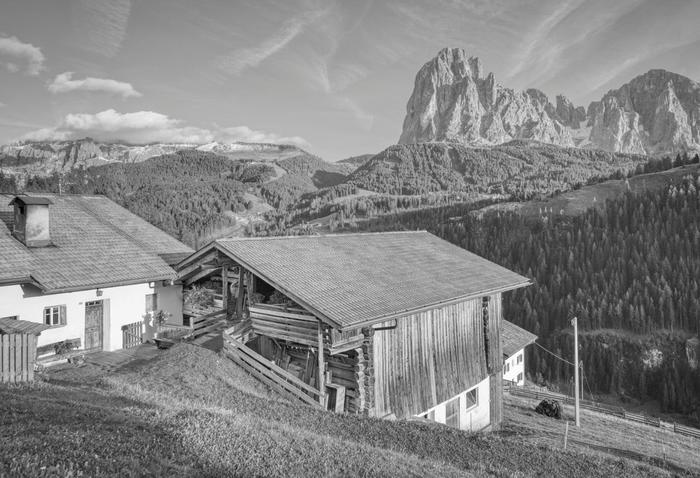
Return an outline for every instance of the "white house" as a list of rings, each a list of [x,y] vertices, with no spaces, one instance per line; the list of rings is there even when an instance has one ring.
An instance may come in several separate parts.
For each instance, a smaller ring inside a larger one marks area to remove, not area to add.
[[[182,318],[182,287],[176,281],[177,275],[171,266],[192,252],[190,248],[105,197],[65,195],[14,195],[0,194],[0,318],[12,318],[50,325],[39,337],[38,348],[45,350],[57,342],[72,341],[81,349],[93,351],[123,348],[123,327],[129,325],[148,339],[153,333],[153,323],[143,317],[157,309],[172,314],[174,323]]]
[[[525,356],[524,353],[526,346],[532,343],[537,339],[536,335],[529,332],[508,321],[504,320],[501,335],[502,348],[504,361],[503,370],[503,379],[519,386],[524,385]]]

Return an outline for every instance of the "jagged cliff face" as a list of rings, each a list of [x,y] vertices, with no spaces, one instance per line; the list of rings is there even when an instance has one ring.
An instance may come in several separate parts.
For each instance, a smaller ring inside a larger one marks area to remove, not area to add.
[[[681,150],[700,150],[700,84],[680,75],[662,70],[652,70],[637,77],[617,90],[611,90],[598,102],[592,102],[588,109],[588,123],[591,127],[590,140],[592,145],[612,151],[653,154]]]
[[[484,78],[482,64],[478,58],[468,58],[463,49],[443,49],[438,56],[423,66],[416,77],[414,90],[407,106],[407,113],[399,143],[414,143],[432,141],[454,141],[469,144],[499,144],[515,139],[529,139],[566,146],[574,146],[569,130],[556,118],[556,109],[542,92],[534,89],[520,92],[505,88],[496,83],[492,72]]]
[[[516,139],[527,139],[564,146],[574,146],[638,154],[650,154],[689,150],[700,150],[700,85],[683,76],[661,70],[653,70],[616,90],[608,92],[600,101],[591,103],[587,110],[574,104],[563,95],[557,96],[555,105],[539,90],[514,91],[497,84],[492,73],[485,76],[479,58],[468,57],[463,49],[443,49],[437,56],[423,66],[417,74],[413,93],[409,100],[399,144],[435,141],[457,142],[473,146],[501,144]]]

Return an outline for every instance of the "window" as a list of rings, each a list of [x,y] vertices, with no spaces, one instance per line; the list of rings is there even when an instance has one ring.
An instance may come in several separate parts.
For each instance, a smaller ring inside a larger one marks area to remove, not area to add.
[[[522,372],[517,375],[517,381],[518,383],[522,381],[523,379],[523,374]]]
[[[147,294],[145,297],[145,312],[147,313],[152,312],[157,310],[157,294],[155,293],[153,294]]]
[[[451,400],[446,403],[446,419],[445,421],[446,425],[456,428],[460,428],[460,416],[459,397]]]
[[[510,368],[510,363],[508,362],[506,362],[504,368],[504,372],[507,373],[509,372]]]
[[[66,325],[66,305],[60,305],[58,306],[50,306],[44,308],[44,324],[52,326]]]
[[[18,320],[19,318],[19,316],[17,315],[12,316],[0,317],[0,320],[6,320],[4,319],[14,320]]]
[[[466,410],[468,410],[478,405],[478,388],[475,388],[466,392]]]
[[[518,364],[522,363],[523,359],[523,355],[522,353],[517,356],[517,364]]]

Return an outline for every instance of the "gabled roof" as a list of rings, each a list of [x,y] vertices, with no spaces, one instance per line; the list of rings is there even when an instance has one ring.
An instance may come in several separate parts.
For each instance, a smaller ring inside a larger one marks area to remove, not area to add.
[[[0,195],[0,284],[31,282],[49,293],[177,278],[175,272],[159,254],[191,253],[192,249],[173,238],[164,232],[103,196],[54,195],[41,193],[41,197],[49,200],[51,246],[29,248],[11,235],[13,218],[12,207],[8,204],[14,195]]]
[[[509,357],[513,355],[535,341],[537,336],[522,328],[508,321],[503,320],[503,326],[501,332],[502,351],[504,356]]]
[[[22,320],[6,318],[0,318],[0,333],[9,334],[30,334],[39,335],[44,330],[51,328],[50,326],[40,323]]]
[[[530,284],[528,279],[424,231],[416,232],[404,232],[234,239],[220,239],[178,265],[183,268],[208,249],[216,248],[274,286],[323,320],[340,329],[350,328],[408,314],[423,309],[429,309],[450,303],[517,288]]]

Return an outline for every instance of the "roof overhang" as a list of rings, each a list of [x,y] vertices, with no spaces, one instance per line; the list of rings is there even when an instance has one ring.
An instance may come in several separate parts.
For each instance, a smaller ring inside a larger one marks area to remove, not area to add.
[[[474,294],[461,296],[425,305],[420,307],[402,310],[380,316],[370,317],[364,320],[342,325],[331,317],[300,297],[291,290],[281,285],[265,274],[260,272],[255,266],[243,260],[213,241],[175,266],[176,270],[181,270],[190,265],[199,258],[215,250],[225,255],[267,282],[313,314],[320,320],[341,331],[357,329],[415,314],[486,296],[513,290],[531,285],[533,281],[529,279],[506,286],[484,291]]]

